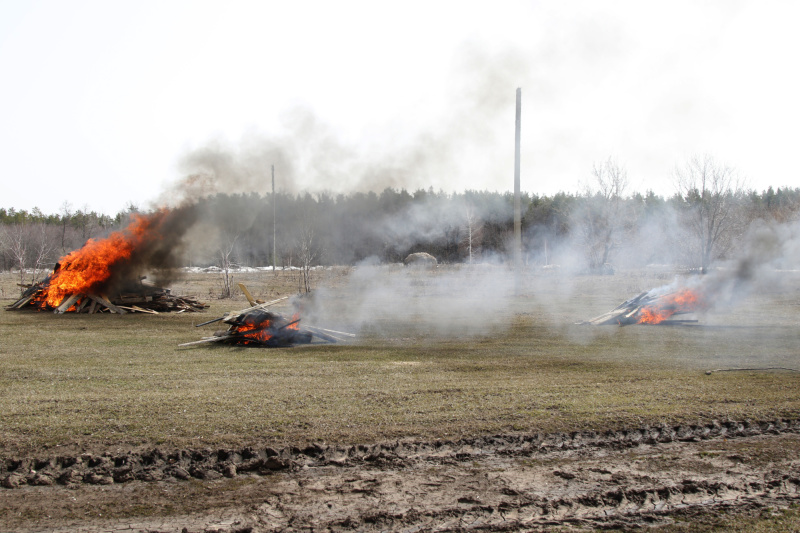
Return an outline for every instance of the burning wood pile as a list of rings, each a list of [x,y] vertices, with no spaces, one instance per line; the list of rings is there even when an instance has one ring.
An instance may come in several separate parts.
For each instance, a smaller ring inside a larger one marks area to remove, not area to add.
[[[155,314],[166,311],[202,311],[208,306],[191,297],[172,295],[169,290],[144,283],[139,275],[142,271],[168,272],[177,264],[177,253],[181,248],[181,239],[187,225],[191,223],[192,213],[186,210],[169,210],[163,209],[148,215],[135,215],[131,224],[123,231],[113,233],[101,240],[89,239],[83,247],[64,256],[46,279],[27,288],[20,299],[7,309],[31,308],[59,313],[71,312],[86,313],[111,312],[115,313],[140,312]]]
[[[41,282],[30,286],[16,302],[6,308],[10,310],[30,308],[38,310],[52,311],[59,314],[67,312],[86,313],[90,314],[107,312],[122,314],[129,312],[156,314],[164,312],[202,312],[209,306],[193,297],[173,295],[169,289],[161,288],[142,280],[138,283],[132,283],[111,295],[107,293],[96,294],[86,293],[67,294],[63,296],[51,297],[50,290],[53,275]]]
[[[674,320],[670,318],[676,315],[703,311],[708,309],[708,303],[702,292],[696,289],[682,288],[675,290],[668,288],[660,288],[643,292],[637,296],[626,301],[610,311],[587,321],[580,322],[580,324],[599,325],[662,324],[674,324],[697,322],[696,320]]]
[[[269,347],[284,347],[300,344],[310,344],[316,338],[325,342],[342,342],[354,338],[354,334],[310,326],[300,327],[300,316],[298,311],[289,319],[277,313],[267,311],[267,308],[284,301],[290,297],[284,297],[268,302],[260,302],[254,299],[243,285],[239,285],[252,307],[237,311],[233,311],[219,318],[195,325],[199,327],[218,322],[222,322],[229,325],[228,330],[219,330],[212,336],[196,341],[181,344],[178,346],[188,346],[209,343],[217,343]]]

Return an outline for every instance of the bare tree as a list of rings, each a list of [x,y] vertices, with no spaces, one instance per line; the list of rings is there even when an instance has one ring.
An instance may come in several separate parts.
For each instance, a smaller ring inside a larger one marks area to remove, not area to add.
[[[233,238],[221,243],[218,252],[220,256],[220,266],[222,273],[222,288],[220,297],[224,299],[231,298],[233,295],[234,277],[231,271],[234,264],[233,260],[238,236],[237,234]]]
[[[301,217],[297,239],[297,254],[300,262],[301,274],[301,290],[307,293],[311,292],[311,270],[318,257],[318,250],[315,241],[315,231],[316,225],[315,206],[310,196],[303,200],[301,207]]]
[[[675,169],[675,184],[682,203],[681,208],[682,221],[689,234],[690,240],[686,243],[693,255],[699,260],[702,272],[706,273],[711,263],[729,250],[738,229],[745,223],[736,213],[736,197],[742,193],[743,187],[742,182],[731,167],[718,163],[709,155],[691,157],[684,166]]]
[[[620,245],[620,238],[624,230],[629,229],[632,220],[625,206],[624,195],[628,185],[627,171],[611,158],[600,164],[593,164],[593,184],[585,187],[584,200],[574,213],[577,220],[577,226],[587,257],[589,268],[593,271],[601,272],[606,270],[613,251]]]
[[[20,286],[24,286],[25,266],[26,260],[28,253],[28,241],[25,234],[26,226],[24,223],[17,223],[3,227],[0,233],[0,243],[3,249],[12,259],[14,265],[18,268],[20,277],[19,282]]]
[[[46,272],[45,266],[53,260],[53,254],[56,250],[58,237],[54,237],[51,230],[58,230],[53,228],[42,222],[33,225],[30,229],[29,234],[30,248],[31,252],[32,274],[31,283],[37,283],[40,273]]]
[[[31,283],[37,283],[40,274],[44,269],[44,265],[51,261],[53,253],[57,246],[57,238],[52,230],[58,231],[56,227],[50,227],[44,222],[31,223],[24,222],[0,227],[0,248],[3,253],[11,257],[14,265],[19,271],[19,284],[24,287],[27,269],[31,268]]]

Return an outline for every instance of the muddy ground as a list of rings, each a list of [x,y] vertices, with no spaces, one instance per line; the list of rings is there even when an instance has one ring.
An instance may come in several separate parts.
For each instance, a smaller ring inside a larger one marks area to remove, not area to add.
[[[678,427],[647,427],[600,433],[494,435],[455,441],[394,441],[376,445],[330,446],[320,443],[304,448],[245,448],[234,450],[135,450],[73,455],[55,452],[48,456],[7,460],[0,468],[0,531],[252,532],[289,531],[507,531],[552,529],[639,528],[684,520],[698,513],[716,513],[783,507],[800,502],[800,420],[777,420],[760,422],[730,421]]]

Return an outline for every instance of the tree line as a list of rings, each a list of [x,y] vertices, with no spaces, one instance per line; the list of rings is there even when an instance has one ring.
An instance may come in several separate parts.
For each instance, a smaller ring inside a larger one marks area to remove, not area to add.
[[[184,260],[187,266],[295,266],[305,270],[318,265],[354,265],[363,261],[400,262],[411,252],[428,252],[444,263],[505,262],[512,258],[514,194],[483,191],[452,193],[423,189],[412,191],[388,188],[380,192],[341,194],[221,194],[200,199],[198,208],[203,214],[199,227],[187,234]],[[742,238],[754,222],[783,225],[800,218],[800,188],[770,188],[760,192],[743,187],[734,170],[706,156],[693,158],[675,172],[675,194],[669,197],[630,191],[626,170],[613,159],[594,165],[592,179],[580,192],[549,195],[522,194],[523,258],[527,265],[560,267],[587,272],[609,272],[621,267],[635,267],[658,263],[708,269],[714,262],[734,256],[743,244]],[[20,279],[34,281],[46,275],[60,257],[92,238],[101,238],[124,228],[137,208],[132,206],[113,217],[86,210],[74,210],[66,203],[57,214],[0,208],[0,269],[20,271]]]

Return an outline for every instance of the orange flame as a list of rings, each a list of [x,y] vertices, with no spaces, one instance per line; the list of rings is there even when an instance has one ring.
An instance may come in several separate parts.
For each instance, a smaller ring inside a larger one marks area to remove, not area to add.
[[[661,298],[657,303],[643,308],[640,311],[639,323],[646,324],[658,324],[666,320],[677,313],[683,313],[697,311],[705,308],[706,304],[700,293],[687,288]]]
[[[280,326],[282,319],[277,319],[277,324],[271,319],[258,315],[247,316],[240,324],[235,327],[235,332],[244,338],[241,344],[249,344],[248,339],[262,343],[266,343],[272,339],[280,336],[280,330],[284,330],[299,331],[299,314],[295,314],[290,322],[285,325]]]
[[[81,294],[101,294],[107,283],[114,273],[115,267],[128,260],[142,241],[155,220],[155,216],[146,216],[135,214],[133,222],[122,232],[114,232],[109,237],[99,240],[89,239],[83,247],[68,254],[60,259],[59,266],[50,277],[43,290],[32,300],[42,307],[48,306],[56,308],[69,296]],[[163,210],[156,214],[164,214]]]
[[[237,333],[244,333],[244,337],[250,339],[262,342],[266,342],[274,336],[270,332],[271,320],[265,320],[259,323],[254,323],[246,321],[235,328]]]
[[[639,323],[646,324],[658,324],[669,318],[675,312],[664,311],[666,310],[660,310],[654,307],[645,307],[640,312],[640,316]]]

